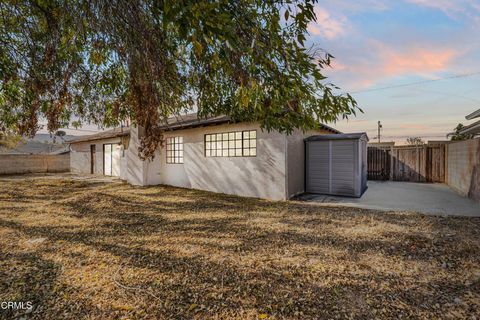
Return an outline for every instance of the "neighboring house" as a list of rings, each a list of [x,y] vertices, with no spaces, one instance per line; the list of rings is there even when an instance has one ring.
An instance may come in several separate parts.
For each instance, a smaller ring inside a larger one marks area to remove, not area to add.
[[[480,120],[477,121],[464,127],[459,133],[462,134],[468,134],[479,135],[480,133]],[[480,118],[480,109],[479,109],[474,112],[466,116],[467,121],[468,120],[473,120],[477,118]]]
[[[93,173],[117,176],[135,185],[153,185],[162,184],[237,195],[279,200],[288,199],[297,194],[304,192],[305,180],[304,138],[312,135],[338,133],[340,132],[323,124],[319,130],[311,131],[306,134],[296,130],[291,136],[274,131],[270,132],[262,131],[258,123],[234,123],[226,116],[198,119],[195,113],[181,117],[171,119],[163,126],[165,142],[156,152],[153,161],[142,161],[138,156],[139,142],[143,134],[142,129],[136,127],[115,129],[90,136],[86,136],[70,141],[71,157],[71,171],[78,173]]]

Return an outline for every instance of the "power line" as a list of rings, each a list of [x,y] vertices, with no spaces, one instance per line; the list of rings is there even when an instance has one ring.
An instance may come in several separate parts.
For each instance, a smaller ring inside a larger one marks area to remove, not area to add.
[[[408,83],[404,84],[394,85],[376,88],[361,90],[354,91],[350,92],[351,94],[369,92],[385,90],[395,88],[405,87],[424,84],[434,82],[453,79],[469,77],[473,76],[478,75],[480,74],[480,71],[478,72],[463,74],[453,75],[453,76],[436,79],[426,80]]]

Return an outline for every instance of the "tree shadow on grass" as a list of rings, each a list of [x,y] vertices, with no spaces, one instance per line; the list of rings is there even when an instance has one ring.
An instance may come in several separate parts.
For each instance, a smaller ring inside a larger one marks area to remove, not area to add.
[[[0,228],[16,230],[29,237],[46,237],[54,243],[61,243],[64,248],[58,255],[67,260],[83,259],[71,251],[70,247],[85,246],[89,252],[97,252],[109,258],[113,289],[112,300],[135,301],[136,310],[124,310],[113,316],[113,309],[86,311],[91,316],[102,314],[106,318],[133,316],[152,318],[206,318],[210,317],[239,318],[254,318],[263,313],[281,318],[358,318],[441,317],[453,311],[465,316],[475,308],[451,303],[453,295],[466,300],[469,292],[475,294],[476,282],[467,286],[460,274],[465,262],[478,263],[479,252],[478,233],[479,219],[454,219],[450,225],[445,218],[387,214],[366,210],[317,207],[311,205],[238,198],[188,190],[160,187],[133,189],[122,185],[84,195],[78,194],[55,205],[60,215],[74,218],[69,226],[58,225],[54,219],[48,224],[28,225],[9,219],[0,219]],[[433,275],[422,269],[416,272],[395,268],[400,264],[423,267],[439,272]],[[458,247],[448,233],[461,233],[463,237],[473,239],[470,244],[461,242]],[[459,259],[444,275],[440,270],[441,260]],[[75,308],[68,316],[73,319],[86,315]],[[362,228],[377,228],[380,234],[360,233]],[[119,283],[130,289],[114,286],[115,274]],[[375,265],[376,260],[386,263],[383,267]],[[440,245],[446,250],[431,251]],[[386,225],[384,232],[379,226]]]

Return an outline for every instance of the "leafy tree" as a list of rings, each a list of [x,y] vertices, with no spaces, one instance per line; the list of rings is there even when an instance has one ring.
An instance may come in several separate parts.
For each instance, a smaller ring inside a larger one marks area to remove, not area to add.
[[[151,157],[162,137],[159,126],[167,117],[197,108],[200,117],[224,114],[231,116],[234,121],[259,121],[264,129],[289,133],[295,128],[310,129],[318,126],[319,121],[331,122],[340,117],[348,118],[359,110],[355,101],[349,94],[337,94],[338,87],[327,82],[321,70],[329,66],[332,56],[315,46],[306,49],[307,24],[315,20],[314,0],[227,0],[209,1],[187,0],[120,0],[115,2],[104,0],[3,0],[0,4],[0,124],[24,135],[34,135],[39,128],[39,119],[46,118],[50,133],[68,124],[72,116],[82,122],[90,122],[112,127],[127,119],[144,127],[146,133],[142,142],[141,155]]]
[[[410,145],[416,145],[414,146],[424,145],[425,143],[422,138],[418,137],[411,137],[407,138],[407,143]]]
[[[12,149],[16,147],[21,143],[23,142],[23,141],[22,137],[16,134],[14,134],[10,132],[4,132],[0,131],[0,149],[4,148],[5,149]]]
[[[473,134],[464,134],[460,133],[461,131],[464,127],[464,125],[460,123],[461,124],[458,124],[454,130],[453,134],[451,134],[451,140],[454,141],[461,141],[471,139],[475,138]]]

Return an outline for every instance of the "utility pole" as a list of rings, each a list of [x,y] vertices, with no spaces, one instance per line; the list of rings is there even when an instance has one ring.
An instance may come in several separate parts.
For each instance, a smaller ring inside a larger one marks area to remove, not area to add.
[[[381,141],[381,130],[383,127],[380,120],[379,122],[378,120],[378,134],[377,139],[378,137],[378,143],[382,142]]]

